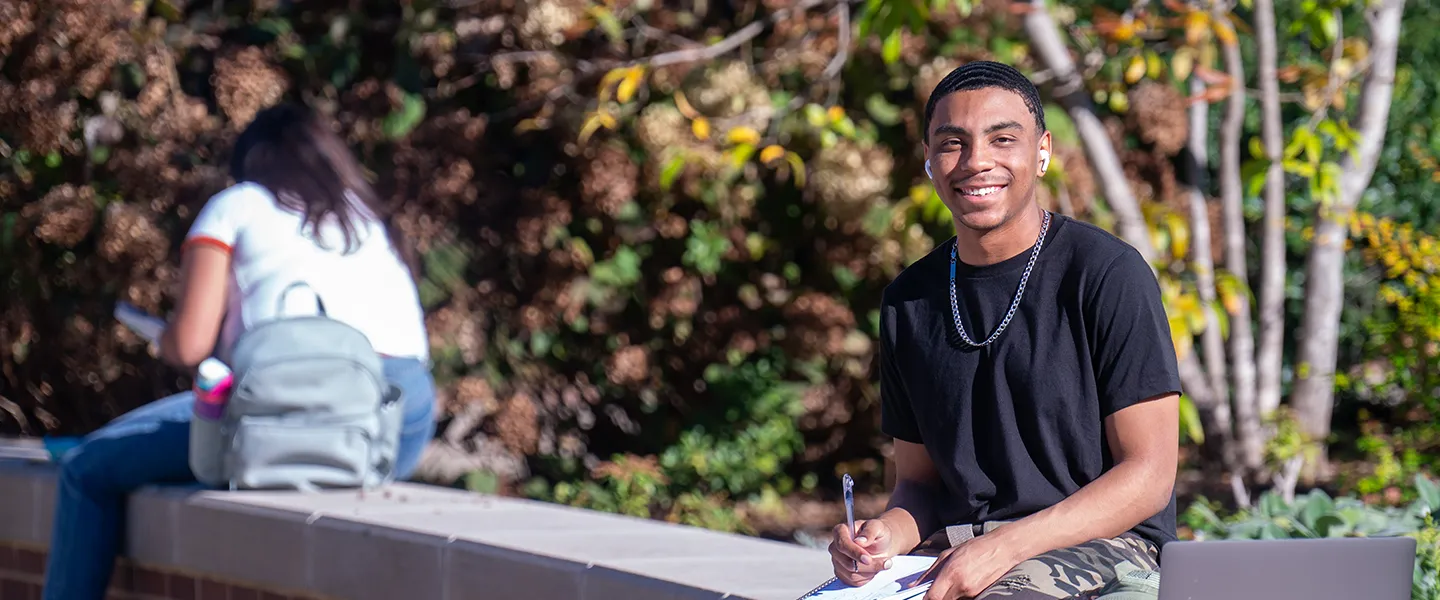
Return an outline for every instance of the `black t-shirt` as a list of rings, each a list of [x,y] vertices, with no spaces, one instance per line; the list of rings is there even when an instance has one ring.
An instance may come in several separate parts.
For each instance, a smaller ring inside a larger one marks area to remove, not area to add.
[[[1180,391],[1177,361],[1156,278],[1138,251],[1122,240],[1088,223],[1053,214],[1049,230],[1011,323],[991,346],[976,349],[962,342],[955,324],[949,296],[950,240],[904,270],[884,291],[881,316],[882,431],[898,439],[925,445],[948,491],[938,508],[944,525],[1019,519],[1057,503],[1100,476],[1114,464],[1103,427],[1106,416],[1145,399]],[[957,261],[956,285],[959,309],[967,337],[979,344],[990,337],[1009,309],[1034,246],[1009,260],[979,268]],[[1173,493],[1168,507],[1131,530],[1158,546],[1175,539],[1176,503]]]

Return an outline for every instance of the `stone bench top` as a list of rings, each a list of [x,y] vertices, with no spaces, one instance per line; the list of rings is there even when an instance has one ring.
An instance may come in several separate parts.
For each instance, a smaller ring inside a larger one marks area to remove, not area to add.
[[[493,496],[428,485],[396,484],[379,491],[275,492],[216,492],[194,488],[146,487],[135,494],[129,506],[128,557],[135,562],[329,597],[361,600],[406,598],[667,599],[740,598],[759,600],[792,600],[832,576],[829,555],[819,549],[516,498]],[[0,542],[46,548],[54,513],[55,469],[37,440],[0,440]]]

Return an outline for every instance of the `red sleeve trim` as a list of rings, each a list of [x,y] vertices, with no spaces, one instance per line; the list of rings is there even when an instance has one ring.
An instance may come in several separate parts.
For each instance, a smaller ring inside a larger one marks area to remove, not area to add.
[[[219,249],[228,254],[232,254],[233,250],[231,246],[215,238],[206,236],[196,236],[186,240],[182,244],[182,252],[195,245],[208,245]]]

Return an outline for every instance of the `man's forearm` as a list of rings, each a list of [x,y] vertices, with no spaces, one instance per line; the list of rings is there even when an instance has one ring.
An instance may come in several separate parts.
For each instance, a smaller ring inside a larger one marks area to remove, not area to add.
[[[1095,539],[1119,536],[1160,511],[1168,504],[1173,486],[1173,473],[1163,474],[1160,467],[1140,461],[1124,461],[1061,502],[995,531],[992,535],[1003,535],[1022,560],[1056,549],[1077,545]]]
[[[897,482],[885,512],[879,519],[885,522],[894,538],[893,543],[897,554],[908,553],[921,543],[927,536],[938,528],[938,521],[936,507],[936,495],[939,491],[933,486],[917,482],[901,480]]]

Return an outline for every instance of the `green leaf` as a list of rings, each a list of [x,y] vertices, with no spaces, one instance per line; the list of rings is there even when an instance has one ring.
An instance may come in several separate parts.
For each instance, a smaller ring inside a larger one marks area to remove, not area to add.
[[[406,93],[403,98],[401,107],[387,115],[382,124],[382,130],[388,139],[397,140],[407,136],[423,119],[426,113],[426,105],[423,97],[416,94]]]
[[[1241,176],[1245,183],[1246,187],[1246,195],[1253,197],[1259,197],[1265,185],[1269,166],[1269,160],[1260,159],[1247,162],[1242,167]]]
[[[1324,534],[1317,525],[1323,517],[1331,516],[1334,509],[1334,503],[1323,491],[1316,489],[1306,499],[1300,510],[1299,520],[1323,538]]]
[[[738,169],[746,163],[756,151],[756,146],[749,144],[742,144],[732,149],[732,166]]]
[[[619,45],[624,43],[624,27],[612,12],[604,6],[595,6],[590,8],[590,13],[595,17],[601,29],[613,44]]]
[[[1259,506],[1261,515],[1267,518],[1271,518],[1285,515],[1288,511],[1288,507],[1283,499],[1278,493],[1272,492],[1267,492],[1262,497]]]
[[[1418,497],[1419,502],[1423,503],[1426,508],[1428,513],[1433,514],[1440,511],[1440,485],[1423,474],[1417,474],[1414,481]]]
[[[1306,158],[1312,162],[1317,161],[1321,158],[1323,151],[1323,139],[1317,135],[1310,135],[1306,141],[1305,148]]]
[[[824,128],[828,122],[828,119],[825,108],[819,104],[809,103],[803,109],[806,121],[811,127],[818,128]]]
[[[1079,137],[1073,121],[1065,109],[1053,104],[1045,104],[1044,109],[1044,116],[1047,127],[1055,141],[1064,144],[1079,144]]]
[[[682,171],[685,165],[685,158],[683,154],[677,154],[668,161],[663,167],[659,177],[659,181],[662,191],[669,191],[675,180]]]
[[[1318,537],[1338,537],[1342,536],[1347,532],[1346,525],[1343,519],[1333,514],[1326,514],[1317,518],[1312,528]]]
[[[867,0],[866,5],[860,15],[857,33],[859,37],[864,38],[869,36],[877,20],[882,13],[888,11],[889,6],[886,0]]]
[[[1320,9],[1313,13],[1316,19],[1316,25],[1319,27],[1323,44],[1317,44],[1317,46],[1327,46],[1333,44],[1340,34],[1339,29],[1339,24],[1333,11],[1324,9]]]
[[[1307,162],[1303,162],[1296,160],[1285,160],[1283,163],[1285,171],[1302,177],[1313,178],[1316,174],[1316,170],[1314,165]]]
[[[900,52],[902,48],[902,33],[900,29],[896,28],[885,38],[882,49],[882,58],[886,64],[894,64],[899,58]]]
[[[1202,423],[1196,406],[1188,396],[1182,395],[1179,402],[1181,427],[1188,439],[1197,444],[1203,443],[1205,436]]]
[[[1267,523],[1260,531],[1259,539],[1265,540],[1282,539],[1286,539],[1290,537],[1284,529],[1277,524],[1273,523]]]
[[[888,126],[893,126],[899,123],[901,119],[901,108],[891,103],[881,94],[877,92],[871,95],[866,99],[865,104],[866,110],[877,123]]]
[[[1286,145],[1282,156],[1287,159],[1293,159],[1306,149],[1309,142],[1314,136],[1313,132],[1304,127],[1298,127]]]

